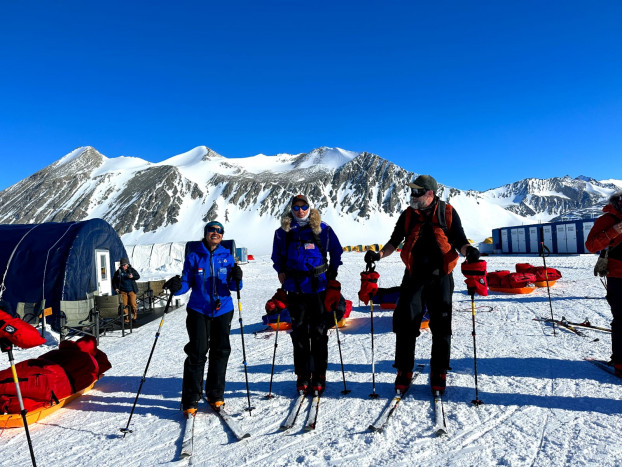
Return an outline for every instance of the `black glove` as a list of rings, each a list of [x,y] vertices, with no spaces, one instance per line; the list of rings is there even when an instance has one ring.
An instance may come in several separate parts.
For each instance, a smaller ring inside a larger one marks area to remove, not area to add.
[[[478,249],[472,246],[468,246],[466,250],[466,255],[465,253],[466,261],[469,263],[474,263],[478,261],[480,257],[480,253]]]
[[[365,255],[364,259],[367,264],[379,261],[381,259],[380,254],[379,252],[368,250]]]
[[[234,281],[238,282],[242,281],[243,276],[243,272],[240,266],[236,263],[232,269],[231,272],[231,277]]]
[[[163,288],[167,289],[173,294],[180,290],[181,290],[182,286],[181,278],[178,274],[168,280],[164,283]]]
[[[329,268],[325,274],[327,281],[336,280],[338,274],[337,270],[330,268]]]

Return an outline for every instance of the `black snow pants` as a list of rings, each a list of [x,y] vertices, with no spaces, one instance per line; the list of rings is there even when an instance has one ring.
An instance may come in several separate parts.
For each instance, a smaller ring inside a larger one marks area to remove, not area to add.
[[[325,318],[324,296],[322,292],[309,294],[288,292],[289,308],[292,325],[291,337],[294,351],[294,370],[298,377],[309,378],[313,374],[319,376],[325,376],[328,357],[328,340],[327,333],[328,329]]]
[[[613,319],[611,323],[612,335],[611,333],[612,347],[612,359],[614,363],[622,363],[622,278],[607,277],[607,300],[611,308]]]
[[[400,289],[400,296],[393,317],[393,331],[396,335],[396,346],[394,367],[405,372],[412,371],[414,366],[416,338],[420,335],[420,326],[426,307],[430,318],[429,327],[432,333],[432,343],[430,365],[432,372],[445,373],[449,367],[452,329],[452,296],[454,288],[453,274],[412,279],[406,270]]]
[[[189,341],[184,348],[187,357],[184,363],[184,370],[182,388],[182,408],[195,407],[201,396],[205,365],[208,359],[209,350],[209,360],[205,392],[209,401],[223,400],[225,385],[226,368],[231,350],[229,337],[233,311],[212,318],[187,308],[186,326],[189,337]]]

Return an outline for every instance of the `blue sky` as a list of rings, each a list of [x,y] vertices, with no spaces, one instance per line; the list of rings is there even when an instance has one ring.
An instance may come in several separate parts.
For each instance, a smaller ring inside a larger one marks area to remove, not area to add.
[[[484,190],[525,178],[586,175],[599,179],[622,177],[622,1],[385,1],[180,1],[117,2],[51,1],[2,2],[0,8],[0,159],[3,163],[2,190],[50,164],[78,146],[91,145],[108,157],[133,156],[156,162],[204,144],[226,157],[247,157],[257,154],[300,153],[324,146],[371,152],[417,173],[431,173],[441,182],[458,188]]]

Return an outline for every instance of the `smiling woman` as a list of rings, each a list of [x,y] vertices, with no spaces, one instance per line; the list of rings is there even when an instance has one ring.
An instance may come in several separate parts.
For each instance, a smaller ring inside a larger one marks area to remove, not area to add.
[[[204,371],[205,363],[208,362],[207,378],[205,382],[205,396],[215,410],[219,410],[224,403],[225,378],[228,359],[231,350],[229,336],[234,307],[230,290],[239,291],[242,287],[242,271],[229,251],[220,245],[225,231],[223,224],[217,221],[209,221],[204,228],[204,239],[200,242],[192,242],[192,246],[187,250],[182,276],[176,276],[167,282],[169,290],[178,296],[192,290],[187,306],[186,324],[189,340],[184,349],[187,356],[184,365],[182,388],[182,408],[186,418],[195,415],[203,389]]]

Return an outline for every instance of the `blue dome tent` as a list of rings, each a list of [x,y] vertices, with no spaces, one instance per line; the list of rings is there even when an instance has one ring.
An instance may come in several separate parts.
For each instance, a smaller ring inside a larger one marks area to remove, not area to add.
[[[49,319],[54,329],[60,329],[60,302],[83,301],[90,294],[102,295],[111,294],[111,277],[115,269],[115,263],[122,257],[127,257],[126,251],[118,235],[108,223],[101,219],[90,219],[85,221],[62,223],[25,224],[0,224],[0,296],[7,311],[23,316],[30,305],[52,307],[52,315]]]

